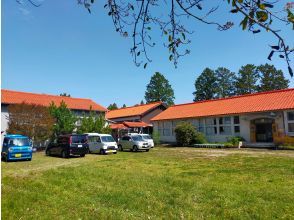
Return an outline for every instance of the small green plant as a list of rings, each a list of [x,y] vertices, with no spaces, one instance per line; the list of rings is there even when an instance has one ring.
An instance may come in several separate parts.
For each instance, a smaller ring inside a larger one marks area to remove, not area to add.
[[[232,145],[233,146],[238,146],[239,142],[241,141],[245,141],[245,139],[239,136],[235,136],[235,137],[228,138],[227,143]]]
[[[160,143],[160,135],[158,131],[153,131],[152,136],[153,140],[155,145],[159,145]]]

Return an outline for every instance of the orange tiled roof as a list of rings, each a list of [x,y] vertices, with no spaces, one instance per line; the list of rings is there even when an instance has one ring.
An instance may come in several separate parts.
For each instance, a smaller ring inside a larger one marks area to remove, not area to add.
[[[144,122],[140,121],[141,122],[131,122],[123,121],[125,122],[115,124],[111,124],[110,127],[112,129],[124,129],[140,127],[147,127],[152,126],[152,124],[148,124]]]
[[[144,127],[153,126],[144,122],[124,122],[122,123],[128,127]]]
[[[177,105],[175,105],[170,107],[150,120],[155,121],[160,120],[179,119],[184,118],[205,117],[209,116],[222,115],[235,114],[257,112],[270,111],[290,109],[294,109],[294,88],[289,89],[280,90],[237,96],[226,98],[197,102]]]
[[[135,116],[139,116],[143,115],[154,108],[155,108],[163,103],[161,102],[156,102],[152,103],[135,106],[122,108],[116,110],[112,110],[106,113],[106,118],[109,119],[119,118],[124,117]]]
[[[129,128],[124,125],[124,124],[118,123],[120,124],[111,124],[110,127],[112,129],[126,129]]]
[[[1,103],[10,104],[20,104],[24,102],[28,104],[35,104],[45,106],[49,106],[53,101],[56,105],[60,104],[62,100],[66,103],[68,108],[70,109],[81,110],[89,110],[91,106],[93,110],[98,111],[103,111],[103,112],[107,111],[107,109],[100,105],[89,99],[79,98],[66,97],[53,95],[41,94],[39,94],[24,92],[15,91],[2,89],[1,92]]]

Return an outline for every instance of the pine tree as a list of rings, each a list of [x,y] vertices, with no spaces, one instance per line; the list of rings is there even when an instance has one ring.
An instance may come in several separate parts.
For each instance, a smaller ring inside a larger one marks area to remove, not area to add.
[[[112,103],[114,104],[110,104],[107,109],[110,110],[114,110],[118,109],[118,107],[116,103]]]
[[[169,82],[161,73],[157,72],[151,77],[151,79],[148,85],[145,93],[145,97],[146,103],[161,101],[165,103],[170,106],[174,104],[174,98],[175,100],[174,93],[174,92]]]
[[[235,74],[226,68],[222,67],[219,67],[215,72],[217,78],[216,93],[216,97],[220,98],[229,97],[235,95],[236,91],[235,86],[235,81],[236,79]]]
[[[258,87],[259,75],[256,66],[252,64],[248,64],[246,65],[241,67],[238,73],[236,80],[236,94],[241,95],[245,94],[249,94],[254,93],[258,91]]]
[[[55,123],[53,127],[54,135],[57,136],[61,134],[67,134],[72,133],[75,128],[75,123],[77,120],[77,119],[73,113],[67,107],[66,103],[63,100],[60,104],[60,106],[58,107],[52,102],[49,108],[49,111],[53,118],[55,118]]]
[[[195,92],[193,92],[194,97],[195,96],[194,100],[195,102],[198,101],[207,100],[215,98],[216,92],[216,81],[217,79],[213,70],[207,68],[203,70],[203,71],[200,75],[195,81]]]
[[[288,88],[289,84],[289,80],[285,79],[285,78],[282,71],[281,70],[277,70],[273,65],[266,64],[264,65],[260,65],[257,69],[259,73],[261,78],[260,81],[260,86],[258,90],[261,92],[265,91],[278,90]]]

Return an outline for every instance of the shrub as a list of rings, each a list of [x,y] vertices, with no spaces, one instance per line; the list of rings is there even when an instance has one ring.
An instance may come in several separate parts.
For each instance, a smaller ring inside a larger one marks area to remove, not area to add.
[[[232,144],[232,146],[238,146],[239,142],[241,141],[245,141],[245,139],[239,136],[234,137],[228,138],[228,143]]]
[[[152,136],[153,140],[155,145],[159,145],[160,143],[160,135],[158,131],[153,131]]]
[[[196,136],[194,141],[193,142],[193,143],[198,144],[208,143],[207,142],[207,141],[204,134],[200,132],[196,132]]]
[[[175,130],[177,143],[181,146],[188,146],[194,143],[205,143],[206,141],[204,135],[201,133],[196,131],[195,127],[190,123],[188,122],[181,122],[176,126]]]

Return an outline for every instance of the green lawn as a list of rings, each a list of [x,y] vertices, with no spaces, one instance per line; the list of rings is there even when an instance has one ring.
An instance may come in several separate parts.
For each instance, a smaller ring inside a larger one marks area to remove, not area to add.
[[[294,219],[294,151],[218,149],[170,148],[159,147],[147,152],[120,152],[116,155],[88,155],[84,158],[76,158],[66,159],[51,157],[47,157],[42,153],[35,153],[32,162],[2,163],[2,219],[165,219]]]

